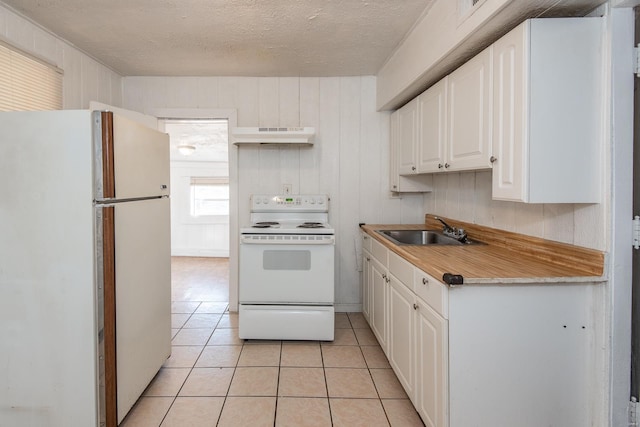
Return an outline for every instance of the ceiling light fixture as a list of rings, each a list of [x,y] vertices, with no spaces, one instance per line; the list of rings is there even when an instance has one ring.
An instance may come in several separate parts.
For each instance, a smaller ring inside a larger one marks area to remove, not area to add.
[[[196,149],[197,148],[193,145],[187,144],[181,144],[177,146],[177,148],[181,155],[187,156],[191,155]]]

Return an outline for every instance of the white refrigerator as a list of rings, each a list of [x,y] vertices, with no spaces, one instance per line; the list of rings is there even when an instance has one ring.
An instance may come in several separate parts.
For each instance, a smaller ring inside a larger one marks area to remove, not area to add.
[[[65,110],[61,111],[0,113],[0,426],[115,426],[120,423],[170,354],[171,329],[169,171],[169,140],[167,135],[110,112]]]

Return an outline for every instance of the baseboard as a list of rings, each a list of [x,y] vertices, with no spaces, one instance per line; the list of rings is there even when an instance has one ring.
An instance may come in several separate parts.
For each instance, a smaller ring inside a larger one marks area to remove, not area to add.
[[[362,305],[360,304],[341,304],[335,303],[334,306],[335,312],[361,312],[362,310]]]
[[[209,250],[203,249],[181,248],[172,248],[171,253],[172,256],[200,257],[212,257],[229,258],[229,250]]]

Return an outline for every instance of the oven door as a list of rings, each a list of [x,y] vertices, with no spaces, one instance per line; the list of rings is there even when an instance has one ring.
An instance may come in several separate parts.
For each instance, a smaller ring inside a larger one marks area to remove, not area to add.
[[[266,235],[242,235],[240,248],[239,289],[239,302],[245,304],[312,304],[325,305],[334,303],[334,255],[335,239],[333,235]]]

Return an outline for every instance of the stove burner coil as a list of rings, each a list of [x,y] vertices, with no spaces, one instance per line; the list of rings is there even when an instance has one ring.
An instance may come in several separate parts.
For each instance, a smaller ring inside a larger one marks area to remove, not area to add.
[[[262,222],[258,222],[252,225],[252,228],[271,228],[272,226],[276,226],[280,225],[279,222],[269,221],[266,221]]]
[[[297,226],[297,228],[324,228],[324,226],[322,223],[318,222],[305,222]]]

